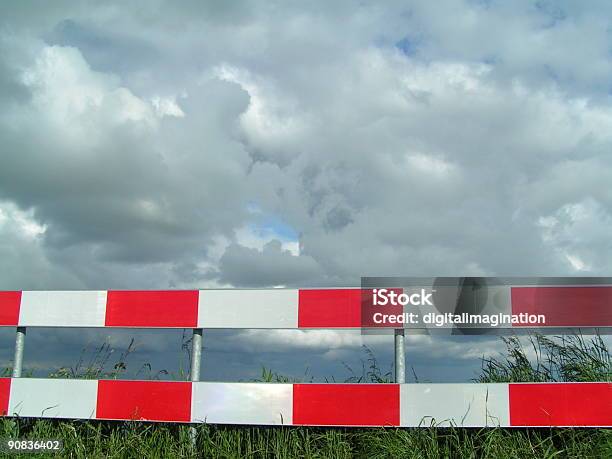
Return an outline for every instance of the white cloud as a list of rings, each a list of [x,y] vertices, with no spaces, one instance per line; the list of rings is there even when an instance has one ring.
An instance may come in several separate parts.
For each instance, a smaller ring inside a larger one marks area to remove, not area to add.
[[[153,124],[152,112],[146,103],[135,96],[127,89],[120,86],[117,77],[92,71],[78,49],[70,47],[45,46],[40,51],[33,65],[23,72],[23,82],[33,93],[33,105],[48,116],[50,122],[62,126],[67,130],[82,125],[80,118],[85,116],[100,120],[99,116],[103,116],[117,123],[132,121],[141,121]],[[92,133],[95,126],[91,126],[87,133]]]
[[[236,242],[241,246],[262,251],[266,244],[273,240],[280,240],[282,250],[288,251],[294,256],[299,256],[299,242],[278,234],[273,228],[265,227],[261,228],[253,225],[249,225],[236,230]]]
[[[186,116],[182,110],[174,97],[164,97],[156,96],[151,99],[151,102],[158,116],[162,117],[165,116],[169,116],[176,117],[180,118]]]
[[[54,265],[48,257],[43,244],[43,238],[47,230],[46,226],[36,220],[32,211],[23,211],[10,202],[0,201],[0,263],[2,275],[2,285],[1,289],[12,290],[40,289],[46,285],[70,285],[84,287],[66,269]]]
[[[12,203],[0,201],[0,229],[17,231],[17,234],[25,239],[29,239],[35,241],[42,236],[46,232],[47,228],[45,225],[42,225],[35,220],[32,210],[23,212]]]
[[[372,334],[364,335],[358,330],[243,330],[235,333],[224,340],[222,346],[224,350],[237,350],[243,352],[256,354],[265,353],[293,353],[299,351],[305,351],[319,353],[323,358],[333,361],[348,355],[352,352],[359,351],[364,345],[373,350],[375,356],[393,350],[393,335],[386,334],[382,335]],[[498,356],[503,350],[503,342],[495,337],[474,341],[451,339],[441,335],[412,334],[408,333],[405,338],[409,359],[420,358],[427,356],[434,359],[441,360],[449,358],[470,361],[477,361],[483,357]]]
[[[605,272],[610,266],[607,256],[603,255],[600,249],[608,238],[609,229],[612,224],[612,214],[598,201],[592,198],[587,198],[579,202],[566,204],[562,206],[551,215],[540,218],[539,225],[542,230],[542,238],[564,258],[575,272],[582,273]]]

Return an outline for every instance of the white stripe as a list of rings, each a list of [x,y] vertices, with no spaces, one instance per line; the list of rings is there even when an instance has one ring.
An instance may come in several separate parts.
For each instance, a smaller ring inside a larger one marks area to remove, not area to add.
[[[267,290],[200,290],[199,295],[198,326],[202,328],[297,328],[298,320],[298,305],[299,291],[292,289],[271,289]]]
[[[23,291],[22,295],[19,322],[19,326],[55,326],[78,327],[104,327],[105,321],[107,291]]]
[[[193,422],[200,422],[230,424],[291,425],[293,413],[293,384],[229,383],[197,382],[193,384],[191,417]]]
[[[401,384],[400,389],[400,425],[406,427],[429,426],[433,423],[437,426],[448,426],[452,425],[466,427],[495,426],[509,426],[509,405],[508,384],[420,384]]]
[[[11,381],[9,409],[10,416],[32,417],[85,419],[95,418],[98,380],[35,379],[31,378],[18,378]]]

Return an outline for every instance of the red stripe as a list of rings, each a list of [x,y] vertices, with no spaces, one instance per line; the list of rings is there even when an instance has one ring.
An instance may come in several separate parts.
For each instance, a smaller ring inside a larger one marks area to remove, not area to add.
[[[5,416],[8,414],[10,393],[11,378],[0,378],[0,416]]]
[[[393,384],[294,384],[293,391],[293,424],[300,425],[392,426],[400,425],[400,396],[399,385]]]
[[[510,426],[612,426],[612,383],[536,383],[532,384],[509,384]]]
[[[97,408],[96,415],[98,419],[135,420],[190,422],[191,418],[191,404],[192,386],[190,382],[137,381],[99,380],[98,385]]]
[[[298,323],[298,328],[349,327],[361,327],[361,289],[312,289],[312,290],[299,290]]]
[[[402,313],[403,309],[401,305],[394,306],[388,305],[383,306],[373,305],[372,289],[307,289],[299,291],[298,328],[363,328],[380,327],[397,328],[397,325],[385,324],[378,324],[373,321],[374,314],[378,312],[385,314],[397,315]],[[392,290],[399,294],[404,291],[394,287]]]
[[[0,326],[17,326],[18,324],[21,298],[22,294],[21,291],[2,291],[0,294]]]
[[[511,292],[513,314],[525,313],[545,315],[546,326],[572,326],[581,327],[592,326],[597,327],[612,326],[612,287],[512,287]]]
[[[199,291],[108,291],[105,326],[130,327],[166,327],[193,328],[197,327],[198,299]]]

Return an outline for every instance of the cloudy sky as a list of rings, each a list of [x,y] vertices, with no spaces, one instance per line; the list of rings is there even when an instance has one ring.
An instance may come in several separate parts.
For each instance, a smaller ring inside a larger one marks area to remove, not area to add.
[[[0,289],[107,289],[308,286],[357,286],[361,276],[564,275],[610,275],[612,264],[612,22],[611,2],[520,1],[360,2],[155,2],[5,2],[0,7]],[[346,374],[342,361],[360,365],[362,337],[349,332],[213,332],[206,338],[209,378],[250,378],[263,363],[298,375],[313,367],[317,377]],[[501,349],[495,339],[409,337],[409,356],[424,378],[469,378],[481,355]],[[89,331],[54,332],[34,330],[29,338],[25,367],[74,364],[73,350],[104,338],[123,346],[130,336]],[[181,345],[181,331],[138,335],[140,356],[172,369]],[[391,360],[388,338],[368,341],[384,363]],[[2,362],[10,362],[13,330],[3,330]]]

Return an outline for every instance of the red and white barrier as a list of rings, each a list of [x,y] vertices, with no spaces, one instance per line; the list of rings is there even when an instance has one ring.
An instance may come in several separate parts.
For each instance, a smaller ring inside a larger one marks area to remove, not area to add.
[[[298,289],[156,291],[42,291],[0,292],[0,326],[91,327],[192,328],[235,328],[296,329],[319,328],[362,328],[362,289]],[[542,287],[505,286],[491,288],[490,305],[485,305],[484,313],[518,314],[523,313],[546,315],[546,324],[537,327],[612,327],[612,286],[568,286]]]
[[[612,383],[426,384],[289,384],[92,380],[16,379],[0,378],[0,411],[3,415],[27,417],[116,420],[136,420],[166,422],[271,425],[353,426],[400,426],[404,427],[443,426],[484,427],[565,426],[612,427]]]

